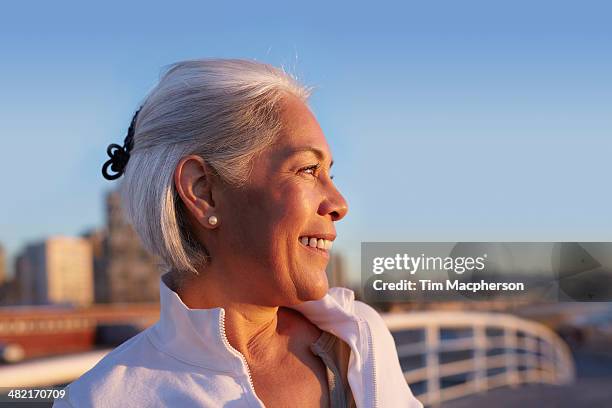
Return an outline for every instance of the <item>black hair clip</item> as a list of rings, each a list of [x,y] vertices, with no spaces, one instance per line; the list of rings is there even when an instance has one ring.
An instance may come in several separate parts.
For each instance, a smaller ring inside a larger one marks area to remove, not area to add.
[[[124,172],[130,157],[130,153],[133,147],[134,141],[133,142],[136,121],[141,108],[139,108],[135,113],[133,117],[129,128],[126,137],[125,137],[123,146],[116,144],[110,144],[107,149],[107,153],[110,158],[109,160],[105,162],[102,168],[102,176],[108,180],[114,180],[120,177]],[[113,173],[109,173],[109,167]]]

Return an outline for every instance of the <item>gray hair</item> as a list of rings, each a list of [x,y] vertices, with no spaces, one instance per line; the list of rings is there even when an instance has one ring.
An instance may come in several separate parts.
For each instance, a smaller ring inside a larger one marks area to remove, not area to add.
[[[189,228],[184,207],[175,188],[173,178],[176,166],[183,157],[194,154],[203,158],[224,182],[234,186],[241,186],[248,181],[253,156],[275,141],[281,127],[278,103],[286,93],[292,94],[306,102],[311,91],[281,69],[255,61],[227,59],[183,61],[170,66],[157,85],[146,98],[138,115],[134,135],[134,144],[120,189],[125,215],[136,231],[146,249],[159,256],[165,269],[197,274],[196,266],[207,263],[207,251],[197,240]]]

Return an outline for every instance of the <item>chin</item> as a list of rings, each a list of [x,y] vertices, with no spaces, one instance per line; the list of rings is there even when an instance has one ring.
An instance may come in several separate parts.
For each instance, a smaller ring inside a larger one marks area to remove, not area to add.
[[[319,300],[324,297],[327,293],[329,289],[327,278],[318,282],[312,282],[306,287],[299,289],[297,292],[299,303],[309,301]]]

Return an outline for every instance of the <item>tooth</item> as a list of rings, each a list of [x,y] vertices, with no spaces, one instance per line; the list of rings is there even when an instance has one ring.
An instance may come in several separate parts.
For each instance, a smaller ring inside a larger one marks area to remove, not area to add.
[[[316,248],[317,244],[317,239],[315,238],[310,238],[309,242],[309,246],[314,247]]]
[[[318,239],[317,242],[317,248],[322,249],[326,248],[325,247],[325,243],[323,239]]]
[[[331,250],[333,242],[334,241],[328,240],[327,242],[327,246],[326,248],[327,250]]]
[[[302,244],[308,246],[309,242],[309,241],[308,237],[301,237],[300,240]]]

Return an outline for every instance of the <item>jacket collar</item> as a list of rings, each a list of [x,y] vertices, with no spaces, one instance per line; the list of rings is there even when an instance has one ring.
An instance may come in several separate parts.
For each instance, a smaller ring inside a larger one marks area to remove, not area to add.
[[[373,351],[368,343],[371,333],[365,328],[366,322],[355,314],[354,292],[345,288],[335,287],[330,289],[327,295],[318,301],[308,301],[293,307],[321,329],[331,333],[345,342],[351,348],[347,376],[353,396],[358,406],[364,406],[369,394],[372,399],[376,392],[373,375],[370,385],[365,379],[364,372],[369,372],[373,369],[374,361],[367,351]]]
[[[225,336],[224,323],[225,310],[221,308],[199,309],[191,309],[185,305],[176,292],[172,291],[165,283],[162,276],[160,280],[160,320],[152,327],[150,339],[161,350],[184,362],[215,371],[238,374],[245,373],[246,368],[243,364],[241,354],[229,345]],[[333,334],[345,341],[354,352],[358,352],[359,330],[358,319],[354,313],[354,292],[345,288],[331,288],[322,299],[303,303],[292,307],[301,313],[320,328]]]

